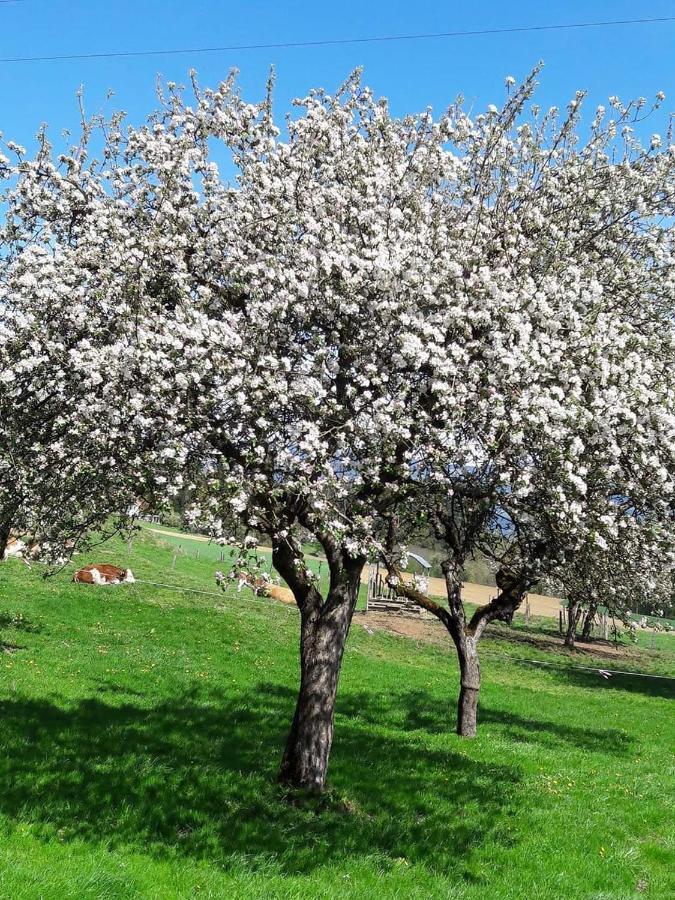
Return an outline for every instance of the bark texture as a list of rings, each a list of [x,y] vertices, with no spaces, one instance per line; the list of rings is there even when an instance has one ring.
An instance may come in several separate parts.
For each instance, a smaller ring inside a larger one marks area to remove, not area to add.
[[[303,618],[301,629],[301,682],[294,716],[279,772],[279,780],[292,787],[318,793],[324,789],[333,737],[334,708],[344,647],[351,619],[349,609],[341,606],[327,614]]]
[[[458,649],[458,655],[460,670],[460,692],[458,702],[457,727],[457,734],[463,737],[475,737],[477,729],[477,718],[478,700],[480,688],[480,668],[476,640],[472,637],[465,637]]]
[[[581,638],[584,642],[590,640],[592,627],[595,616],[596,615],[598,606],[597,601],[592,601],[590,604],[585,616],[581,634]]]
[[[0,561],[2,560],[10,537],[11,529],[10,519],[6,517],[4,518],[0,518]]]
[[[513,617],[515,613],[515,609],[505,609],[494,616],[495,620],[501,621],[509,625],[513,624]]]
[[[577,627],[579,619],[581,615],[581,604],[577,601],[570,601],[568,607],[567,629],[564,641],[564,645],[570,648],[574,648],[575,644]]]
[[[457,711],[457,733],[464,737],[475,737],[477,730],[477,713],[480,688],[480,666],[477,646],[482,633],[490,622],[498,618],[510,621],[532,583],[532,577],[527,573],[515,573],[501,569],[496,576],[499,595],[490,603],[478,608],[468,623],[461,598],[461,561],[447,561],[442,564],[448,600],[448,608],[442,607],[401,579],[400,572],[393,573],[398,576],[396,586],[397,594],[412,600],[436,616],[446,627],[457,650],[460,672],[460,689]]]
[[[311,793],[321,793],[325,786],[334,730],[334,709],[344,648],[356,604],[364,561],[329,555],[329,564],[331,568],[331,583],[325,602],[314,586],[303,582],[302,577],[287,570],[283,564],[276,565],[293,589],[301,614],[300,659],[301,667],[300,688],[290,731],[278,774],[278,780],[289,787]]]

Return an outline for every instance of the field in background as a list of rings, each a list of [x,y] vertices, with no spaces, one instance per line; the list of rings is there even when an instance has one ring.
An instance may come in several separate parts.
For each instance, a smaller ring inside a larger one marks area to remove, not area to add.
[[[200,557],[207,558],[219,563],[224,554],[225,561],[230,559],[228,548],[223,548],[203,536],[182,533],[177,529],[173,529],[163,526],[144,526],[148,530],[156,534],[176,548],[180,547],[183,552],[193,556],[198,549]],[[536,594],[529,594],[532,615],[558,619],[560,607],[559,598]],[[463,596],[466,602],[476,605],[488,603],[497,593],[495,586],[470,583],[464,583]],[[308,565],[321,576],[323,589],[327,586],[328,576],[326,562],[318,556],[307,555]],[[431,596],[443,598],[446,596],[444,580],[432,576],[429,580],[429,592]],[[360,594],[360,608],[365,607],[365,591],[362,587]],[[260,548],[260,555],[270,557],[271,551]],[[361,579],[367,583],[368,573],[367,567]]]
[[[143,524],[143,528],[156,535],[179,552],[180,556],[199,557],[220,564],[227,564],[232,558],[230,548],[217,545],[204,536],[196,534],[186,534],[175,528]],[[560,598],[530,592],[529,597],[531,616],[558,620],[561,606]],[[475,606],[486,604],[496,596],[497,590],[495,586],[466,582],[463,585],[463,598],[466,603]],[[306,557],[309,567],[319,575],[321,587],[325,593],[328,583],[328,573],[326,563],[318,554],[308,553]],[[432,576],[429,580],[429,595],[444,600],[446,596],[444,580]],[[362,575],[362,587],[360,591],[358,608],[365,608],[368,567]],[[271,565],[271,549],[259,548],[260,555],[269,559],[268,570],[274,575]],[[524,607],[516,613],[516,619],[524,615]],[[650,642],[654,647],[659,641],[651,638]],[[664,620],[654,620],[662,625]],[[669,623],[675,627],[675,621]]]
[[[602,677],[573,667],[582,665],[675,674],[675,638],[666,634],[654,650],[624,646],[615,660],[607,647],[570,654],[556,647],[550,621],[538,620],[530,628],[498,626],[483,644],[479,738],[468,742],[453,735],[457,669],[445,635],[428,623],[429,635],[396,636],[371,617],[356,616],[347,647],[337,709],[330,795],[320,805],[292,806],[274,783],[274,775],[292,713],[297,679],[298,614],[291,606],[213,590],[214,561],[206,554],[180,556],[172,570],[173,547],[142,534],[129,550],[118,540],[93,553],[91,559],[130,565],[139,579],[169,584],[164,588],[142,583],[104,588],[69,583],[71,569],[48,581],[16,560],[0,566],[0,740],[0,896],[17,900],[65,898],[316,898],[597,898],[670,897],[675,893],[672,783],[669,762],[675,734],[672,681],[631,676]]]
[[[224,571],[230,568],[236,556],[231,547],[221,546],[201,535],[186,534],[177,529],[171,529],[164,526],[144,525],[143,529],[154,535],[177,555],[175,565],[172,558],[171,565],[180,568],[180,560],[187,559],[209,560],[212,564],[211,575],[217,569]],[[328,587],[329,575],[327,564],[324,559],[312,554],[306,554],[306,560],[309,568],[319,576],[319,584],[321,591],[325,593]],[[270,548],[258,548],[259,556],[267,561],[266,569],[274,579],[278,577],[272,568]],[[359,594],[358,608],[365,609],[367,591],[365,582],[361,587]],[[251,592],[242,587],[244,596]],[[289,599],[293,598],[289,590]]]

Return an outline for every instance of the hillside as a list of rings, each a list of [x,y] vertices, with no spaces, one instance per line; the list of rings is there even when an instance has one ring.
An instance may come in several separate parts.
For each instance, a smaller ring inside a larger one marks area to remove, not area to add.
[[[273,782],[293,707],[297,675],[298,614],[294,608],[241,595],[218,595],[213,588],[214,559],[180,556],[172,570],[173,548],[147,536],[135,542],[131,555],[119,541],[98,550],[101,560],[131,565],[137,578],[157,583],[103,588],[70,584],[70,570],[46,581],[17,561],[0,567],[1,712],[0,745],[0,896],[10,898],[264,898],[329,897],[362,898],[669,897],[674,894],[673,808],[666,763],[675,738],[672,680],[619,676],[605,680],[575,664],[675,675],[675,638],[662,634],[655,649],[622,647],[614,660],[602,646],[594,654],[561,652],[543,621],[529,630],[499,627],[485,644],[478,739],[467,743],[453,734],[457,679],[455,659],[440,631],[397,637],[381,621],[357,616],[347,646],[337,710],[330,797],[318,805],[293,805]]]
[[[180,554],[195,557],[199,550],[199,557],[219,562],[224,555],[222,549],[203,535],[195,534],[188,534],[162,526],[144,526],[145,530],[158,537],[170,546],[180,549]],[[468,603],[477,605],[487,603],[496,595],[495,581],[485,577],[485,583],[463,582],[463,599]],[[560,598],[531,592],[529,596],[532,615],[558,619],[560,607]],[[307,556],[309,566],[320,574],[325,588],[328,576],[325,559],[317,554]],[[429,580],[429,592],[431,596],[443,599],[446,597],[444,580],[433,575]],[[365,607],[365,590],[363,587],[360,594],[360,608]],[[369,571],[367,567],[362,574],[363,585],[367,584]],[[261,555],[271,555],[269,548],[260,548]],[[416,548],[422,552],[424,548]],[[225,560],[230,558],[225,554]]]

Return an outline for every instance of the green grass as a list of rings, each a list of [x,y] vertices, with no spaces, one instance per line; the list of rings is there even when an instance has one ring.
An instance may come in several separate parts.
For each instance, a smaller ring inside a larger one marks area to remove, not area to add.
[[[192,594],[141,584],[106,589],[71,584],[68,572],[46,581],[16,561],[0,567],[0,637],[13,652],[0,655],[0,898],[30,898],[317,898],[669,898],[675,893],[673,877],[672,681],[620,676],[607,681],[570,667],[573,663],[673,673],[673,641],[651,650],[632,647],[630,662],[555,650],[549,624],[498,630],[483,645],[483,686],[478,739],[466,742],[453,734],[457,670],[446,643],[427,645],[379,632],[369,634],[356,617],[346,651],[337,712],[330,795],[320,804],[293,806],[275,784],[274,776],[292,712],[297,678],[298,614],[291,608],[235,596]],[[137,577],[213,591],[214,559],[181,557],[171,570],[172,550],[145,537],[136,541],[131,556],[120,542],[94,552],[97,559],[131,565]],[[503,656],[554,662],[560,669],[521,664]]]
[[[153,535],[152,527],[161,528],[162,534],[153,533],[159,544],[172,549],[176,556],[176,567],[181,570],[183,560],[206,560],[215,564],[224,571],[230,567],[236,555],[236,550],[228,546],[221,546],[213,542],[206,542],[198,537],[191,538],[179,530],[162,525],[158,526],[141,525],[142,533]],[[319,586],[324,595],[327,591],[329,582],[329,571],[325,558],[317,556],[315,547],[305,547],[307,567],[319,576]],[[260,558],[265,561],[265,567],[275,579],[279,576],[272,568],[271,550],[259,548],[257,552]],[[357,609],[366,609],[367,586],[363,583],[360,588]],[[212,579],[214,565],[209,570]],[[287,585],[284,580],[280,579],[281,585]]]

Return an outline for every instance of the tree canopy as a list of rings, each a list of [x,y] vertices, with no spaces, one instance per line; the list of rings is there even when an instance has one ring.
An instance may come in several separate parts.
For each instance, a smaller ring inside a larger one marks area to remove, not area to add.
[[[675,156],[670,135],[639,144],[634,124],[660,106],[611,98],[583,137],[581,93],[561,112],[532,106],[537,70],[518,88],[508,78],[504,105],[470,116],[458,100],[444,113],[397,117],[354,74],[332,95],[317,89],[299,101],[283,128],[274,120],[271,83],[262,103],[244,102],[233,75],[212,91],[168,85],[157,112],[140,128],[119,117],[84,122],[81,143],[57,158],[44,131],[34,160],[14,145],[1,161],[8,212],[0,236],[0,384],[0,507],[4,531],[31,530],[55,547],[123,512],[135,495],[169,497],[197,475],[200,499],[191,516],[221,538],[232,515],[272,542],[274,565],[294,592],[302,617],[300,695],[281,773],[292,784],[319,790],[324,786],[341,658],[367,557],[381,554],[396,579],[400,547],[423,521],[443,547],[449,606],[440,607],[398,580],[398,587],[442,618],[458,648],[462,670],[461,733],[474,733],[479,674],[476,643],[491,619],[514,609],[539,578],[570,572],[577,560],[600,561],[610,547],[635,548],[645,569],[668,565],[675,483],[674,250]],[[460,594],[462,567],[477,549],[496,560],[499,597],[467,621]],[[301,535],[308,531],[321,543],[330,568],[330,587],[324,596],[304,560]],[[215,160],[224,153],[234,168],[234,181],[225,180]]]

